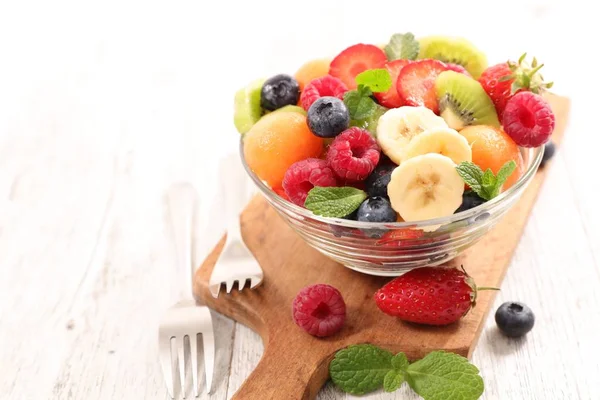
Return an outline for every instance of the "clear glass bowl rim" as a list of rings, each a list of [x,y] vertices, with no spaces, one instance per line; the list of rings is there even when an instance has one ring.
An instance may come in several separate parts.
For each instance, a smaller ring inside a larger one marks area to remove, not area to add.
[[[276,204],[305,218],[341,227],[365,229],[369,228],[384,227],[391,230],[422,228],[429,227],[435,225],[445,225],[470,219],[479,213],[488,211],[518,195],[526,186],[536,173],[542,159],[544,151],[544,145],[534,148],[524,148],[520,147],[521,151],[526,151],[533,152],[533,155],[530,154],[528,167],[525,172],[514,185],[491,200],[481,205],[468,210],[445,217],[418,221],[385,223],[352,221],[340,218],[323,217],[313,214],[311,211],[282,198],[278,195],[253,172],[246,162],[243,147],[244,136],[240,135],[239,151],[243,167],[254,183],[261,191],[267,197]]]

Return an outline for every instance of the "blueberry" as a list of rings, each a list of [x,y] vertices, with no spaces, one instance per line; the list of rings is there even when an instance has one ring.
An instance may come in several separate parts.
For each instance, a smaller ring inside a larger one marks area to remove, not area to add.
[[[347,108],[343,101],[335,97],[326,96],[318,99],[312,104],[308,111],[307,119],[310,130],[317,136],[324,138],[333,138],[345,130],[349,127],[350,119],[349,113]]]
[[[384,197],[377,196],[368,198],[361,204],[358,210],[358,221],[365,222],[379,222],[383,223],[396,222],[397,218],[396,212],[392,208],[390,202]]]
[[[486,201],[480,197],[473,191],[466,191],[463,195],[463,200],[461,206],[457,209],[455,213],[457,213],[471,209],[482,204]]]
[[[373,197],[377,196],[388,197],[387,186],[390,182],[391,176],[392,171],[396,168],[396,165],[392,163],[388,163],[382,164],[381,162],[375,169],[367,178],[365,182],[366,190],[369,196]]]
[[[547,162],[554,156],[556,150],[556,146],[555,145],[552,141],[548,141],[545,145],[544,148],[544,152],[540,165],[540,167],[544,167]]]
[[[495,318],[498,328],[506,335],[510,337],[519,337],[524,335],[532,329],[535,321],[535,317],[531,309],[526,304],[515,302],[504,302],[497,310],[495,314]]]
[[[291,76],[284,74],[280,74],[270,78],[264,82],[261,91],[261,106],[263,109],[272,111],[283,107],[287,105],[296,105],[298,102],[300,94],[300,90],[298,82]]]

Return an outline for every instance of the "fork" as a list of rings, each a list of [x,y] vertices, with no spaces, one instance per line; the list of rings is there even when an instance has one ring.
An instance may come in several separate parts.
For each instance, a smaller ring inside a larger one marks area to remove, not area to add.
[[[186,398],[186,382],[185,377],[186,367],[185,358],[191,363],[193,390],[194,397],[199,396],[198,383],[198,335],[202,334],[206,381],[206,389],[209,394],[211,390],[215,358],[215,347],[212,317],[207,306],[197,306],[192,294],[192,278],[194,271],[194,267],[192,263],[192,231],[194,214],[198,195],[190,183],[181,182],[172,185],[168,190],[167,197],[169,212],[175,240],[179,270],[180,274],[184,273],[186,286],[181,291],[181,301],[174,305],[165,312],[161,319],[159,327],[159,356],[168,391],[171,398],[175,398],[174,385],[176,377],[173,367],[173,358],[177,358],[182,398]],[[186,357],[185,337],[189,343],[190,354]],[[177,350],[172,350],[172,342]]]
[[[263,271],[254,256],[247,247],[243,239],[240,228],[240,216],[241,208],[247,202],[246,189],[246,176],[237,154],[231,154],[223,159],[220,165],[220,177],[225,189],[223,194],[226,202],[227,222],[227,235],[225,244],[212,272],[209,282],[209,289],[214,298],[218,297],[222,285],[225,285],[226,292],[230,293],[236,281],[240,292],[249,281],[249,288],[255,288],[263,281]]]

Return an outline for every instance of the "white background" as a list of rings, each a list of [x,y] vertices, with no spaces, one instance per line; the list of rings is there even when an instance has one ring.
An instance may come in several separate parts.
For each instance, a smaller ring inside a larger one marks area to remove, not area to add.
[[[471,2],[352,1],[338,2],[312,1],[160,1],[63,1],[1,1],[0,6],[0,372],[0,399],[164,399],[166,395],[156,356],[156,328],[159,314],[175,300],[173,260],[161,197],[168,184],[182,177],[193,181],[201,195],[201,249],[208,250],[223,230],[219,210],[217,163],[223,154],[236,150],[238,136],[232,126],[232,99],[234,91],[257,77],[295,71],[305,60],[333,55],[356,42],[383,43],[392,33],[410,31],[417,35],[446,34],[465,36],[486,51],[492,64],[527,51],[546,63],[543,75],[556,82],[555,91],[573,99],[572,120],[563,146],[556,159],[495,305],[507,300],[523,300],[533,308],[538,318],[534,331],[523,340],[511,341],[499,336],[490,317],[473,360],[480,368],[486,384],[485,399],[592,399],[600,396],[597,338],[600,301],[600,214],[598,208],[598,55],[599,26],[596,12],[584,2],[533,1]],[[216,319],[220,335],[215,399],[229,398],[258,361],[263,348],[256,334],[225,319]],[[345,398],[330,386],[322,392],[320,399]],[[373,398],[410,398],[403,389],[394,395],[374,394]]]

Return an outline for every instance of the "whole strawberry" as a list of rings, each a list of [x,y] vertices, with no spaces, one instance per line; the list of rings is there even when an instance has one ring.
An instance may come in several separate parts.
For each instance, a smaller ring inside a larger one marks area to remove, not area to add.
[[[465,271],[454,268],[442,267],[425,267],[412,270],[388,283],[376,292],[374,297],[377,305],[383,312],[389,315],[398,317],[405,321],[430,325],[446,325],[457,321],[469,311],[475,304],[477,289],[473,280]],[[494,288],[479,288],[480,290]]]
[[[543,67],[543,63],[539,65],[535,57],[530,64],[525,60],[526,54],[522,54],[518,62],[510,61],[489,67],[485,70],[479,79],[480,83],[493,102],[495,106],[499,119],[501,120],[507,103],[513,95],[521,91],[530,91],[537,94],[541,94],[544,90],[552,87],[553,83],[545,83],[542,76],[538,71]]]

